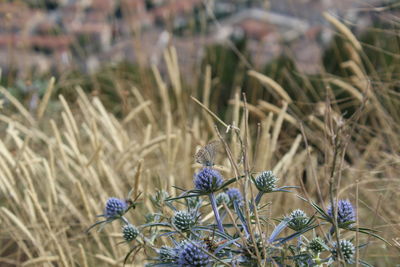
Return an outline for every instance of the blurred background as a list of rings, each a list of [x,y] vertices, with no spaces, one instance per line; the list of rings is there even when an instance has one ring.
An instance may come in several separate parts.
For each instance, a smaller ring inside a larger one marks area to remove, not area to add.
[[[98,79],[107,79],[105,73],[129,74],[129,78],[140,84],[147,84],[150,79],[144,74],[155,64],[163,74],[167,71],[163,58],[165,49],[173,45],[177,51],[182,80],[189,86],[197,85],[206,65],[211,64],[213,77],[218,77],[217,86],[223,98],[229,97],[232,90],[237,86],[250,90],[246,79],[243,75],[247,69],[255,69],[270,76],[279,82],[289,83],[281,78],[286,75],[284,69],[303,77],[327,72],[336,74],[341,71],[338,62],[348,56],[335,36],[330,23],[321,14],[326,12],[344,22],[365,46],[365,53],[372,57],[383,50],[386,57],[396,58],[390,53],[398,50],[398,3],[394,1],[365,0],[361,1],[349,0],[334,1],[330,0],[221,0],[217,1],[207,0],[116,0],[48,0],[4,1],[0,2],[0,66],[2,70],[2,84],[13,93],[29,101],[30,108],[35,108],[38,98],[43,92],[43,84],[53,75],[58,81],[57,88],[66,90],[77,83],[91,91],[111,94],[119,89],[110,88]],[[372,64],[386,64],[372,59]]]
[[[159,190],[165,190],[172,195],[178,194],[171,185],[191,189],[193,173],[200,167],[192,158],[200,146],[218,138],[214,126],[223,132],[227,129],[204,109],[209,109],[227,124],[239,127],[243,136],[246,117],[243,113],[244,102],[242,92],[246,94],[249,115],[249,157],[254,173],[272,168],[283,185],[301,186],[300,194],[324,206],[328,201],[328,182],[335,146],[331,141],[338,137],[346,146],[342,164],[337,166],[340,179],[339,195],[356,203],[361,226],[375,229],[393,245],[387,245],[375,239],[361,238],[360,244],[369,244],[361,256],[375,266],[392,266],[399,261],[400,243],[400,165],[400,2],[395,0],[79,0],[0,0],[0,224],[0,266],[121,266],[128,247],[118,244],[121,240],[119,225],[108,226],[101,232],[83,233],[102,212],[107,198],[113,196],[124,198],[131,188],[144,193],[132,222],[143,223],[152,207],[147,198]],[[279,216],[305,204],[294,195],[272,197],[271,215]],[[235,175],[222,155],[217,164],[226,178]],[[237,154],[237,138],[228,132],[225,136]],[[146,255],[136,255],[132,266],[142,266]],[[334,132],[344,124],[346,130],[338,136]],[[198,99],[204,106],[197,105],[191,97]]]

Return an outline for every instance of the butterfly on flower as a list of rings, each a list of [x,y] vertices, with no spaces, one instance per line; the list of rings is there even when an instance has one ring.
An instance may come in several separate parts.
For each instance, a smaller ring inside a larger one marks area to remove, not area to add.
[[[195,159],[197,163],[201,164],[206,167],[211,167],[215,165],[215,159],[219,148],[221,144],[221,142],[219,141],[212,141],[200,149],[198,151],[195,155]]]

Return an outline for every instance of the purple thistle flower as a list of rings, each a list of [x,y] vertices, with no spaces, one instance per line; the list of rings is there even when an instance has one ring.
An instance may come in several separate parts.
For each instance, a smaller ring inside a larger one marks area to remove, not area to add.
[[[339,224],[342,224],[350,221],[354,221],[356,220],[356,216],[355,211],[350,201],[348,200],[339,200],[337,204],[337,220]],[[332,204],[328,208],[327,212],[330,217],[333,218],[333,213],[334,213]]]
[[[206,167],[201,170],[196,174],[195,173],[194,181],[195,187],[196,189],[201,191],[204,193],[209,193],[214,192],[222,185],[224,181],[222,175],[216,170],[209,168]]]
[[[114,217],[122,215],[124,213],[128,206],[126,202],[123,200],[113,197],[112,197],[107,200],[105,209],[104,213],[105,217],[111,218]]]
[[[226,193],[229,197],[230,201],[233,207],[233,203],[236,202],[239,204],[241,204],[243,201],[243,197],[239,189],[235,188],[231,188],[227,190]]]
[[[179,254],[178,261],[178,265],[184,267],[182,266],[193,267],[200,267],[209,265],[211,263],[210,256],[204,251],[206,246],[198,242],[188,243],[190,242],[185,242]]]

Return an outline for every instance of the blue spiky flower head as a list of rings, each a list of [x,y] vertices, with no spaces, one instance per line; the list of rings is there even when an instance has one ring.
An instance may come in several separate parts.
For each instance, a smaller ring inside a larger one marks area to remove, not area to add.
[[[309,218],[305,212],[299,209],[292,211],[290,215],[285,218],[288,220],[288,226],[292,229],[296,231],[299,231],[306,227],[308,222],[309,222]]]
[[[355,211],[350,201],[348,200],[339,200],[337,204],[337,220],[339,224],[339,225],[345,223],[356,220],[356,216]],[[331,204],[328,208],[327,212],[330,217],[333,218],[333,213],[334,213],[332,205]]]
[[[172,219],[172,223],[174,224],[176,228],[182,231],[185,231],[190,229],[195,223],[195,221],[196,221],[194,216],[188,212],[184,211],[177,211],[174,215]]]
[[[272,171],[264,171],[256,177],[254,181],[255,184],[258,190],[265,193],[269,193],[274,191],[277,188],[276,184],[278,180],[278,178],[274,175]]]
[[[341,240],[339,241],[340,245],[340,249],[343,256],[345,262],[349,264],[350,264],[354,263],[355,247],[350,241],[346,240]],[[337,258],[337,245],[336,241],[333,245],[333,249],[331,251],[333,259],[336,260]]]
[[[219,206],[224,204],[221,203],[224,203],[228,205],[230,201],[230,198],[227,193],[223,192],[219,193],[216,197],[216,204]]]
[[[228,195],[230,202],[230,206],[233,207],[233,203],[235,202],[239,204],[239,205],[242,204],[243,200],[243,197],[239,189],[235,188],[231,188],[227,190],[226,193]]]
[[[204,193],[211,193],[215,191],[222,185],[224,181],[222,176],[217,170],[210,168],[206,167],[202,169],[196,174],[195,173],[194,181],[195,187],[196,189],[201,191]]]
[[[325,243],[323,239],[319,237],[315,237],[310,241],[308,245],[308,249],[310,249],[313,253],[317,254],[323,252],[325,249]]]
[[[199,267],[208,266],[211,262],[210,256],[204,251],[206,246],[205,245],[198,242],[185,242],[179,254],[178,262],[178,266],[193,267]]]
[[[124,225],[122,229],[123,237],[127,242],[134,241],[139,234],[139,230],[134,225],[128,224],[129,225]]]
[[[105,210],[103,215],[109,218],[113,218],[114,217],[123,215],[123,214],[128,207],[126,201],[113,197],[112,197],[107,200]]]

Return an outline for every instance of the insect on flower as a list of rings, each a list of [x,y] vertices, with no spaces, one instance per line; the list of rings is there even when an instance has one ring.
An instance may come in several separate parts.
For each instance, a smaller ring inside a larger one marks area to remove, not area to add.
[[[195,159],[197,163],[202,164],[202,165],[207,167],[211,167],[215,165],[215,160],[219,146],[220,146],[220,141],[212,141],[200,149],[195,155]]]
[[[219,246],[224,244],[225,243],[229,241],[227,240],[218,241],[214,240],[215,235],[215,231],[214,230],[212,236],[210,235],[203,238],[203,242],[205,243],[207,250],[213,253]]]

